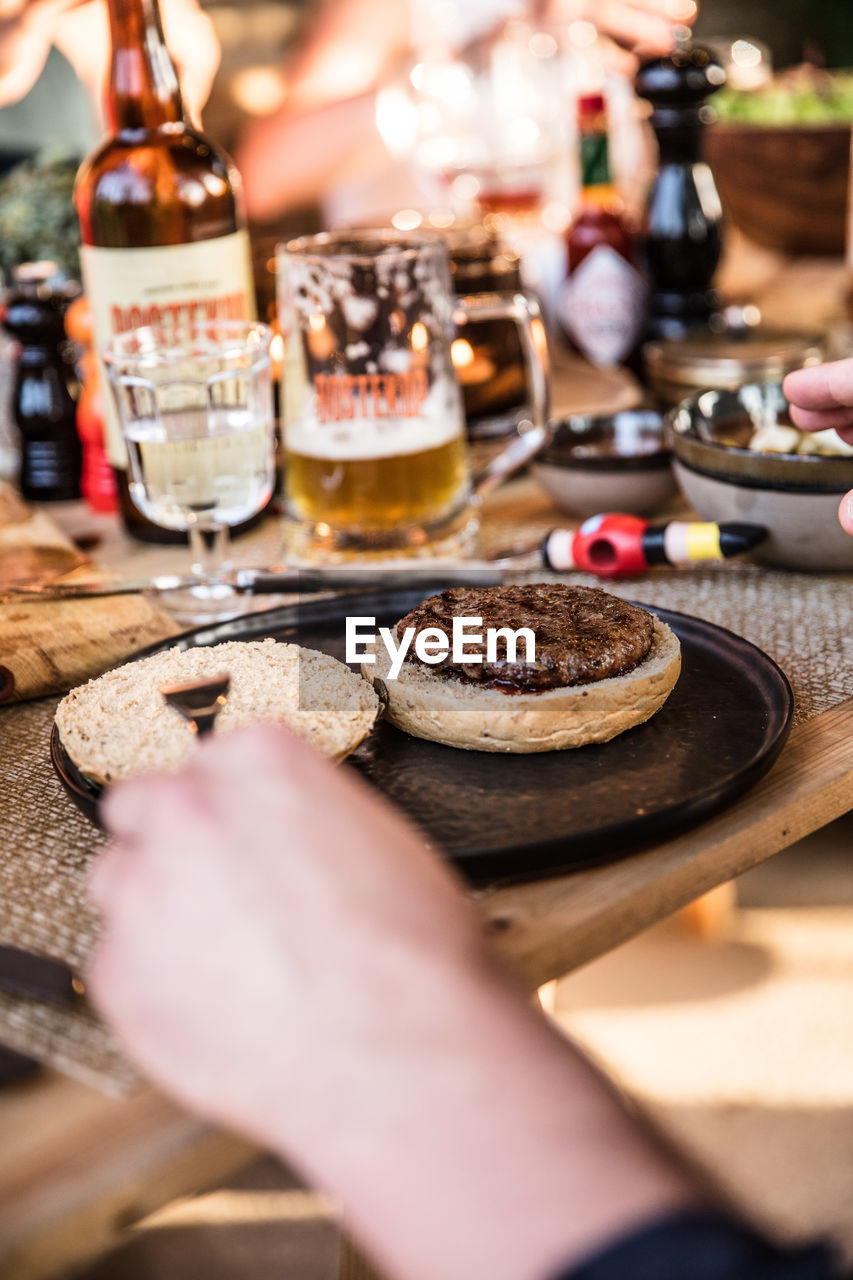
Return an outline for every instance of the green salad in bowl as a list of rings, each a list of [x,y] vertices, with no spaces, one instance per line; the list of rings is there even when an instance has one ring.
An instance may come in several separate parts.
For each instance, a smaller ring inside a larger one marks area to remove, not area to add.
[[[786,253],[839,255],[844,252],[853,113],[853,72],[828,72],[809,66],[783,73],[759,88],[748,90],[725,89],[714,99],[719,116],[707,133],[706,154],[730,222],[757,243]]]
[[[725,88],[713,102],[720,122],[765,126],[801,126],[844,125],[853,122],[853,71],[830,72],[811,66],[803,66],[781,74],[755,90]]]

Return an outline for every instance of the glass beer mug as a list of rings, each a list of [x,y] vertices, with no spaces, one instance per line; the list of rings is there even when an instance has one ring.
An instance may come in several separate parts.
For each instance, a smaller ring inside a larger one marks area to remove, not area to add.
[[[510,317],[517,321],[528,363],[535,424],[543,423],[546,411],[545,370],[531,328],[537,305],[521,294],[453,298],[447,248],[439,236],[376,231],[303,237],[279,247],[279,314],[285,343],[283,400],[285,524],[287,552],[291,561],[341,561],[364,555],[386,557],[411,554],[449,556],[471,551],[478,530],[466,448],[463,402],[451,359],[454,324],[470,318]]]

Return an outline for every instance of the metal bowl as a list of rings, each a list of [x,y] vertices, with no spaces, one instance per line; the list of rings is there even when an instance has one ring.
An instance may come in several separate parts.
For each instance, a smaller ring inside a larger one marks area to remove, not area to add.
[[[761,562],[790,568],[813,570],[853,570],[853,539],[842,530],[836,513],[842,495],[853,487],[853,457],[757,452],[746,447],[755,429],[776,421],[789,426],[787,402],[778,382],[747,385],[736,391],[710,390],[689,398],[668,413],[664,423],[674,453],[673,468],[678,485],[689,502],[703,518],[715,521],[742,521],[764,525],[769,537],[752,553]]]
[[[818,363],[825,357],[825,340],[820,334],[799,330],[769,328],[763,325],[752,326],[743,319],[745,312],[740,313],[741,323],[737,321],[738,310],[730,307],[726,314],[726,328],[720,333],[701,332],[677,339],[656,339],[645,344],[643,354],[649,385],[667,406],[677,406],[684,398],[710,389],[735,391],[745,384],[779,382],[789,372],[804,366]]]
[[[598,417],[579,415],[567,417],[558,424],[553,441],[533,463],[533,474],[558,507],[572,514],[584,517],[608,511],[642,514],[660,508],[676,490],[670,464],[671,450],[665,437],[662,416],[655,411],[636,410]]]

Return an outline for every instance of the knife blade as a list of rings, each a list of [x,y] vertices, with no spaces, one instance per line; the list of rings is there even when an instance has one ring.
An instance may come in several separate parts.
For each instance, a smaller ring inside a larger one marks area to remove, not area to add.
[[[385,569],[368,567],[266,570],[241,569],[224,576],[223,580],[239,594],[313,594],[326,591],[405,589],[426,586],[493,586],[508,580],[516,570],[497,564],[480,563],[471,565],[416,564]],[[201,580],[191,575],[161,575],[156,577],[125,580],[113,583],[83,583],[47,584],[42,587],[16,588],[0,595],[0,599],[7,603],[99,598],[148,591],[161,592],[198,585]]]
[[[84,984],[64,962],[8,945],[0,945],[0,991],[16,996],[21,996],[56,1004],[71,1005],[80,1001],[85,993]]]

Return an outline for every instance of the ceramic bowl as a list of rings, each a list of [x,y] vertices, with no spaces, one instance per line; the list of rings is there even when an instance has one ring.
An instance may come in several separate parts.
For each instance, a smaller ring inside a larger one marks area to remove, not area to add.
[[[674,452],[673,469],[680,489],[699,515],[708,520],[756,523],[768,529],[767,539],[754,550],[753,557],[763,563],[804,570],[853,570],[853,538],[843,531],[836,515],[842,494],[853,488],[853,457],[757,452],[746,447],[756,427],[775,421],[788,425],[787,404],[778,382],[745,386],[736,391],[707,391],[683,401],[666,416],[666,430]]]
[[[658,510],[676,490],[670,463],[670,448],[665,439],[661,414],[652,411],[630,410],[604,417],[570,416],[560,421],[552,442],[533,464],[533,474],[558,507],[572,515],[584,517],[608,511],[641,514]]]

